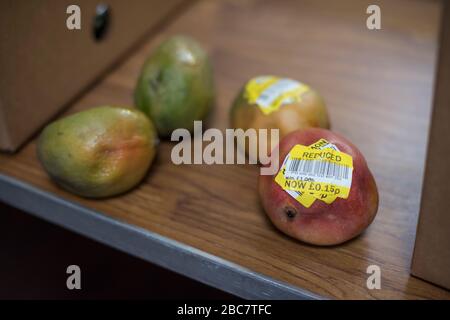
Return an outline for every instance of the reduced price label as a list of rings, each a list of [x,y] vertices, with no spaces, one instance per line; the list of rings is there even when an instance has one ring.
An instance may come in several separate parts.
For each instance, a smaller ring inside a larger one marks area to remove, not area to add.
[[[286,78],[280,78],[272,76],[262,76],[251,79],[247,84],[245,88],[245,96],[248,102],[252,104],[256,104],[264,114],[268,114],[279,109],[284,104],[298,102],[300,101],[302,95],[310,90],[308,86],[298,81]]]
[[[317,200],[330,204],[338,197],[345,199],[348,197],[351,187],[353,167],[353,160],[351,156],[343,152],[340,152],[338,148],[324,139],[321,139],[316,142],[308,146],[296,145],[292,148],[284,160],[280,170],[275,178],[276,183],[280,185],[286,192],[306,207],[310,207]]]

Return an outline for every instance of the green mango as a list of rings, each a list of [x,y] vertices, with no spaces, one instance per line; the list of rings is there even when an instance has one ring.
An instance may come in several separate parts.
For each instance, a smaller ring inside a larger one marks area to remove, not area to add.
[[[82,196],[96,198],[113,196],[124,192],[132,188],[142,180],[154,159],[156,151],[157,134],[153,125],[146,115],[136,109],[102,106],[77,113],[55,121],[44,128],[38,140],[37,149],[38,158],[46,171],[54,181],[68,191]]]
[[[137,107],[148,115],[154,122],[160,137],[167,137],[171,135],[172,131],[178,128],[185,128],[192,131],[195,120],[203,120],[208,114],[214,101],[214,90],[212,66],[207,54],[197,42],[187,36],[174,36],[163,42],[144,63],[135,91],[135,103]]]

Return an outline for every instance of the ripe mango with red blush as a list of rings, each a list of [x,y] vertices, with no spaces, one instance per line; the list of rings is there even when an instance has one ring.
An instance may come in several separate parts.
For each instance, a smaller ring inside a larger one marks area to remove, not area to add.
[[[371,224],[377,212],[379,199],[376,183],[364,157],[355,145],[340,135],[325,129],[312,128],[293,132],[284,137],[279,144],[279,160],[281,165],[294,147],[304,150],[318,141],[326,141],[339,151],[329,151],[340,156],[334,158],[330,157],[324,161],[325,165],[332,163],[343,156],[352,158],[352,167],[350,171],[351,184],[346,195],[342,197],[335,197],[328,203],[316,197],[311,204],[305,205],[299,200],[298,195],[286,188],[289,184],[284,185],[276,182],[276,177],[279,173],[272,175],[260,175],[259,180],[259,194],[262,205],[266,213],[275,226],[284,233],[294,238],[310,244],[321,245],[336,245],[349,240],[359,235]],[[342,174],[334,176],[329,175],[336,172],[336,165],[323,167],[323,163],[302,162],[303,168],[296,163],[294,167],[297,171],[301,167],[302,175],[307,168],[311,173],[314,165],[318,164],[315,174],[319,173],[315,182],[310,179],[300,182],[321,187],[319,181],[333,181],[338,184]],[[302,196],[311,196],[305,188]],[[322,154],[317,151],[314,155],[314,160]],[[322,183],[322,186],[329,187],[327,183]],[[290,168],[280,167],[285,170]]]
[[[69,191],[82,196],[94,198],[108,197],[122,193],[132,188],[142,180],[149,168],[155,156],[157,137],[156,131],[152,123],[145,114],[137,109],[103,106],[76,113],[48,124],[39,137],[37,148],[38,157],[45,170],[58,185]]]

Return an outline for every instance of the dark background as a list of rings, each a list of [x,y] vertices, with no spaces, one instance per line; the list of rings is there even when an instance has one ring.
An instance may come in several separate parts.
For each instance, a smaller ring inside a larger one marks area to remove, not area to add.
[[[230,299],[235,297],[228,294],[121,252],[46,222],[0,202],[0,299]],[[73,264],[80,266],[81,270],[81,290],[67,290],[66,285],[67,276],[66,267]]]

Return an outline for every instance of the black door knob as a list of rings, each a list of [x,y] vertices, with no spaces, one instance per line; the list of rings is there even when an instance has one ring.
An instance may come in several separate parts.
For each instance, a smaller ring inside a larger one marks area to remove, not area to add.
[[[103,4],[97,4],[93,25],[93,32],[94,38],[98,41],[102,40],[106,35],[109,27],[111,17],[109,5],[101,3]]]

